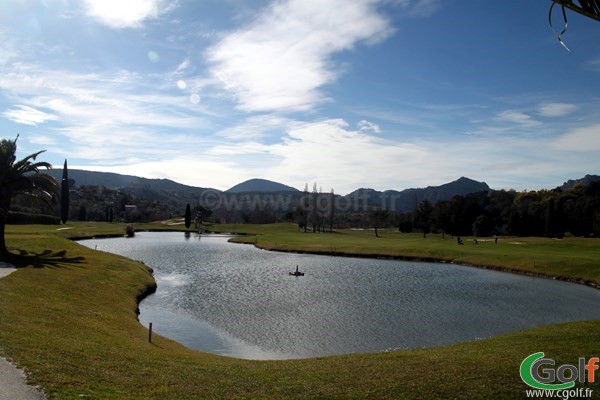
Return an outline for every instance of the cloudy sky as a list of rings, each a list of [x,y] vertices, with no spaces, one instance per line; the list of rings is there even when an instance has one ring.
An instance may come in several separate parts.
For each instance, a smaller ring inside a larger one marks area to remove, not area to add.
[[[600,23],[567,11],[569,27],[562,37],[570,53],[560,44],[547,19],[551,0],[513,2],[444,0],[1,0],[0,5],[0,130],[4,139],[19,136],[19,157],[46,148],[44,159],[60,168],[66,157],[71,168],[116,172],[153,178],[167,178],[190,185],[226,189],[246,179],[257,177],[274,180],[302,189],[307,182],[343,195],[361,186],[380,190],[437,185],[465,176],[488,183],[492,188],[535,189],[555,187],[570,179],[600,172]],[[555,8],[552,21],[557,32],[564,26],[560,9]]]

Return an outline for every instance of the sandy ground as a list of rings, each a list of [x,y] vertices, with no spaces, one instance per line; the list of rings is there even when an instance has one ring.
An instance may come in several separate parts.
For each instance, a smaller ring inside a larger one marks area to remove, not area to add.
[[[45,400],[46,398],[43,393],[37,388],[26,384],[26,377],[23,371],[17,368],[4,358],[0,357],[0,400]],[[13,265],[0,261],[0,279],[16,271]]]

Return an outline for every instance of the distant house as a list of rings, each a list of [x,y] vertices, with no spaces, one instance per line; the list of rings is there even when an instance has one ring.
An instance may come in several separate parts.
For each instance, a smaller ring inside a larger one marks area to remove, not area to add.
[[[126,213],[133,212],[137,211],[137,205],[125,205],[125,211]]]

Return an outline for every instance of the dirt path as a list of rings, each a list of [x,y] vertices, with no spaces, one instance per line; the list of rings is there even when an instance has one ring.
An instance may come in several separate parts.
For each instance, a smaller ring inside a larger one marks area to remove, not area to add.
[[[0,279],[16,271],[16,269],[14,266],[14,265],[1,261],[0,262]]]

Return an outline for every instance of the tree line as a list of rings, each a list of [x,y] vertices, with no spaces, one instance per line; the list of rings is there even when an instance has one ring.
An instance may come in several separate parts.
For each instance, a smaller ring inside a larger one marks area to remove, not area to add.
[[[383,206],[370,205],[362,208],[339,209],[335,207],[334,191],[323,193],[314,186],[310,194],[307,185],[297,207],[286,214],[286,221],[297,223],[300,229],[306,232],[321,232],[330,231],[334,228],[372,228],[376,237],[381,228],[393,228],[405,233],[418,232],[425,236],[430,233],[438,233],[456,236],[477,236],[481,237],[497,235],[538,236],[561,238],[568,234],[575,236],[600,237],[600,179],[586,184],[578,183],[567,189],[556,188],[551,190],[527,191],[519,192],[512,190],[491,190],[456,196],[449,200],[443,200],[432,203],[426,200],[415,205],[411,212],[396,212]]]
[[[395,216],[395,223],[400,231],[407,232],[417,231],[425,233],[437,232],[460,236],[472,235],[477,236],[507,235],[526,236],[541,236],[561,238],[568,234],[576,236],[589,236],[600,237],[600,180],[586,185],[578,184],[566,190],[560,189],[518,192],[511,190],[504,190],[474,193],[464,196],[457,196],[452,199],[431,204],[427,201],[423,202],[411,213],[402,213]]]
[[[378,235],[380,228],[397,229],[402,232],[440,233],[458,236],[483,236],[502,235],[562,237],[566,234],[577,236],[600,236],[600,180],[586,185],[578,184],[570,188],[534,191],[494,190],[474,193],[432,203],[426,200],[414,205],[414,209],[409,212],[397,212],[375,203],[359,207],[340,207],[340,197],[334,191],[324,192],[314,184],[311,192],[306,185],[304,191],[297,194],[285,206],[269,203],[269,195],[255,194],[249,198],[255,200],[252,204],[244,201],[214,208],[206,207],[200,202],[192,203],[194,217],[200,211],[206,221],[220,223],[264,223],[287,222],[296,223],[303,232],[329,232],[335,229],[348,228],[372,228]],[[184,216],[185,204],[178,206],[155,199],[146,198],[142,195],[93,185],[76,186],[70,179],[70,195],[69,216],[70,220],[97,221],[146,222]],[[17,197],[10,210],[26,213],[57,214],[47,204],[35,201],[28,197]]]

